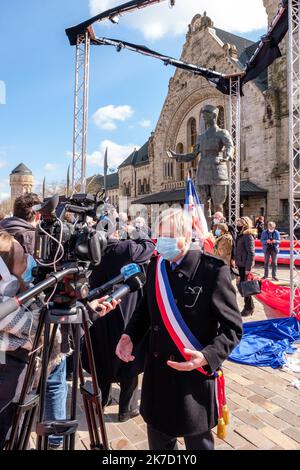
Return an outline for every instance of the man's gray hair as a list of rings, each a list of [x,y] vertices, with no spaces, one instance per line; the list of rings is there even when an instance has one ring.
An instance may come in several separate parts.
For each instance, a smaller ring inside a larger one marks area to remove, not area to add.
[[[161,226],[165,230],[170,229],[172,223],[174,230],[174,237],[181,237],[192,233],[192,218],[184,209],[180,208],[171,208],[162,212],[158,217],[155,224],[155,236],[158,237],[160,232]]]

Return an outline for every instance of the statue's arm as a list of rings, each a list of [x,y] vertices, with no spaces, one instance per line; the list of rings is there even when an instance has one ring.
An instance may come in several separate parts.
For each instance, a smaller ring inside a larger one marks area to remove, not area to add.
[[[168,157],[172,159],[176,159],[177,162],[182,163],[187,163],[191,162],[196,159],[200,152],[200,148],[199,145],[195,145],[192,153],[184,154],[179,154],[175,152],[170,149],[167,152]]]
[[[234,153],[234,144],[231,136],[229,132],[228,131],[224,131],[223,134],[222,139],[224,147],[222,160],[228,162],[228,161],[232,161]]]

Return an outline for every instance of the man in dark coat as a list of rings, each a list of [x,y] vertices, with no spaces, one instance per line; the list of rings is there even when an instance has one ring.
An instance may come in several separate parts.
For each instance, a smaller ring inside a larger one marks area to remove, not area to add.
[[[98,379],[102,394],[102,402],[104,406],[110,402],[111,383],[120,383],[119,416],[119,421],[125,421],[139,414],[138,405],[138,375],[143,372],[145,352],[147,345],[147,337],[142,341],[136,352],[140,359],[134,364],[125,364],[116,357],[115,352],[116,346],[121,335],[127,326],[136,307],[142,296],[142,291],[131,293],[123,298],[121,304],[112,312],[103,318],[98,319],[93,325],[90,330]],[[145,269],[155,249],[153,242],[143,234],[133,233],[131,239],[120,240],[116,231],[109,237],[106,251],[100,266],[94,269],[90,279],[90,284],[92,289],[100,286],[120,274],[121,268],[131,263],[136,263]],[[87,371],[88,369],[85,346],[83,352],[83,363]]]
[[[167,262],[167,275],[175,301],[184,321],[193,334],[204,347],[202,351],[184,349],[186,354],[191,359],[185,362],[177,347],[171,338],[161,316],[155,292],[155,282],[157,259],[152,259],[148,269],[146,291],[117,347],[116,353],[124,362],[131,362],[135,360],[133,348],[150,328],[150,345],[146,360],[142,390],[141,413],[148,426],[148,437],[150,450],[173,450],[177,448],[177,437],[183,436],[188,450],[211,450],[215,447],[211,430],[216,426],[218,419],[215,392],[215,377],[202,374],[197,370],[200,366],[210,373],[217,370],[227,358],[240,341],[242,334],[242,323],[237,305],[235,292],[231,282],[230,271],[223,261],[201,252],[199,248],[190,244],[191,237],[185,217],[179,209],[163,213],[158,224],[160,237],[156,248]],[[163,221],[168,219],[169,222],[164,229]],[[176,243],[171,246],[175,237]]]
[[[0,223],[0,231],[6,231],[16,239],[22,246],[25,252],[33,256],[34,254],[35,244],[36,226],[41,216],[33,211],[33,206],[40,204],[41,201],[37,195],[33,193],[28,193],[17,197],[14,203],[13,213],[13,217],[3,219]]]

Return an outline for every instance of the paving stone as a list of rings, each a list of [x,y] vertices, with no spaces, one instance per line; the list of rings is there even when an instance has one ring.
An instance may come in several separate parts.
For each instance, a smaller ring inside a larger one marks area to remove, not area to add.
[[[272,397],[276,395],[276,392],[274,392],[262,386],[255,383],[248,386],[248,389],[250,389],[250,391],[254,392],[258,395],[262,396],[267,399]]]
[[[248,386],[252,384],[253,382],[238,374],[233,372],[228,372],[227,376],[234,381],[244,386]]]
[[[249,444],[249,441],[242,436],[237,433],[229,428],[227,432],[227,437],[223,440],[232,447],[236,449],[238,449],[244,446]]]
[[[253,391],[249,390],[249,388],[242,385],[236,382],[227,380],[226,384],[226,388],[227,390],[231,390],[237,393],[246,398],[254,394]]]
[[[300,424],[300,417],[295,414],[287,410],[283,410],[280,412],[275,413],[275,417],[276,416],[286,422],[294,426],[299,426]]]
[[[261,432],[256,429],[254,429],[250,426],[248,425],[244,425],[236,428],[235,431],[237,433],[243,437],[257,448],[264,449],[262,450],[267,450],[273,447],[273,442],[265,437]]]
[[[293,414],[295,414],[298,416],[300,416],[300,406],[298,406],[291,402],[283,398],[283,397],[276,396],[271,399],[272,402],[277,404],[282,408],[289,411]]]
[[[129,440],[125,438],[120,438],[122,439],[117,439],[110,442],[110,446],[112,450],[119,450],[117,451],[126,450],[136,450],[135,446],[132,445]]]
[[[283,431],[283,433],[290,437],[294,440],[298,442],[300,445],[300,427],[297,428],[293,427],[289,427]],[[297,424],[300,426],[300,423]],[[300,450],[300,447],[299,448]]]
[[[148,441],[146,440],[142,442],[137,444],[136,444],[135,448],[136,446],[137,450],[149,450]]]
[[[270,427],[265,427],[260,430],[266,437],[272,441],[277,445],[285,450],[299,450],[300,448],[299,444],[294,440],[293,440],[284,434],[280,431]]]
[[[124,423],[119,424],[119,428],[122,432],[129,440],[132,444],[136,444],[136,443],[144,441],[147,437],[146,433],[142,430],[140,426],[139,426],[132,420],[129,421]]]
[[[255,396],[249,397],[249,401],[253,402],[252,403],[257,405],[273,413],[277,412],[282,410],[282,408],[276,404],[266,400],[265,398],[258,395],[253,395]]]
[[[114,440],[118,438],[124,437],[124,435],[118,425],[113,423],[106,423],[106,429],[109,441]]]
[[[246,424],[251,426],[257,429],[259,429],[262,427],[264,427],[264,424],[259,418],[252,414],[244,410],[237,410],[233,412],[233,415]]]
[[[264,423],[265,423],[274,428],[280,430],[286,429],[288,427],[288,423],[281,419],[266,411],[257,411],[256,416]]]

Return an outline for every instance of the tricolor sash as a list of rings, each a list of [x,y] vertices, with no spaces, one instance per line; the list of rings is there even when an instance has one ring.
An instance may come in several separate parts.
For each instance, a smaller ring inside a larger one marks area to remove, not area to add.
[[[163,323],[172,340],[183,357],[187,362],[191,359],[185,354],[184,349],[187,348],[193,350],[200,351],[204,349],[203,345],[199,341],[191,331],[185,322],[176,304],[169,281],[167,273],[165,260],[159,256],[157,262],[155,287],[156,291],[156,298]],[[218,426],[218,436],[223,440],[226,434],[225,428],[229,421],[228,408],[227,410],[225,391],[225,383],[223,371],[219,369],[210,374],[201,367],[196,369],[205,376],[215,377],[215,393],[219,419]]]

